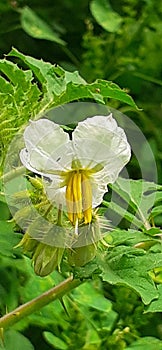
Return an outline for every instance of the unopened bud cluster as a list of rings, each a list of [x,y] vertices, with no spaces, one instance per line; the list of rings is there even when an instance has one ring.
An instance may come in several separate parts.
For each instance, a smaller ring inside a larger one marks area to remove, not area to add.
[[[97,245],[92,239],[90,244],[82,246],[77,246],[76,242],[67,248],[60,247],[56,247],[52,245],[44,243],[32,237],[30,233],[30,225],[29,228],[24,235],[18,246],[23,248],[23,252],[27,254],[32,260],[33,265],[35,273],[40,276],[44,277],[51,273],[56,268],[60,271],[61,267],[61,263],[64,255],[68,263],[72,266],[83,266],[94,258],[96,254]],[[15,196],[17,199],[21,197],[25,200],[26,197],[30,195],[37,211],[46,218],[57,221],[60,226],[64,227],[64,217],[60,218],[60,210],[59,213],[59,219],[53,215],[57,212],[53,210],[53,207],[46,197],[42,183],[42,179],[29,177],[28,178],[33,187],[33,191],[26,191],[23,193],[17,193]],[[99,235],[99,225],[97,221],[96,215],[93,214],[92,223],[86,224],[82,223],[81,227],[78,227],[78,239],[80,239],[83,234],[88,235],[94,236]],[[23,220],[25,216],[29,216],[31,210],[32,214],[32,209],[30,205],[21,209],[15,214],[14,219],[20,227]]]

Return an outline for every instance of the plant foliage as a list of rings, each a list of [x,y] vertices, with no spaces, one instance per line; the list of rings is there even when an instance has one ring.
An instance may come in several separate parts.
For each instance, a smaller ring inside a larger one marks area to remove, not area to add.
[[[9,146],[13,138],[28,123],[29,119],[36,119],[48,109],[76,101],[93,102],[104,105],[110,105],[129,115],[139,126],[149,141],[155,157],[160,184],[162,177],[161,160],[162,156],[161,137],[161,88],[162,84],[161,73],[161,25],[162,5],[153,0],[142,2],[136,0],[130,1],[87,0],[75,2],[70,0],[56,1],[49,0],[41,3],[37,0],[27,3],[23,0],[16,1],[1,1],[0,6],[1,19],[0,28],[1,43],[0,76],[0,101],[1,105],[0,120],[0,170],[1,174],[0,213],[0,315],[4,315],[63,281],[71,273],[83,283],[75,290],[18,322],[13,328],[0,333],[0,349],[8,350],[17,349],[32,350],[65,349],[102,350],[124,350],[162,349],[161,315],[162,307],[162,248],[161,244],[162,210],[162,186],[140,178],[138,165],[134,157],[129,169],[132,176],[131,180],[120,178],[113,186],[109,186],[109,191],[98,211],[100,215],[105,215],[108,220],[118,217],[118,224],[99,242],[96,256],[93,260],[81,267],[69,265],[66,254],[60,264],[60,269],[43,278],[35,275],[29,254],[24,256],[21,247],[16,248],[24,232],[20,228],[14,221],[7,204],[3,189],[3,168]],[[34,184],[29,187],[34,199],[37,200],[39,192]],[[13,174],[7,174],[9,182]],[[148,155],[142,150],[144,158]],[[10,51],[11,46],[16,46]]]

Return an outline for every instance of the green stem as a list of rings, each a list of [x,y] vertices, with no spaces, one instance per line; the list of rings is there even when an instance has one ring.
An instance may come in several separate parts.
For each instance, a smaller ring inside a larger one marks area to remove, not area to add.
[[[5,328],[7,328],[16,323],[23,318],[35,312],[44,306],[55,300],[60,298],[67,293],[78,286],[82,283],[80,280],[73,279],[73,276],[71,276],[65,280],[58,285],[52,288],[34,299],[20,306],[11,312],[7,314],[0,318],[0,329]]]
[[[146,229],[147,230],[151,229],[151,226],[149,222],[144,216],[141,210],[140,209],[139,207],[138,210],[139,215],[141,218],[143,222],[143,224]]]
[[[79,61],[78,60],[73,54],[67,47],[63,46],[62,48],[65,53],[71,60],[76,67],[79,67]]]

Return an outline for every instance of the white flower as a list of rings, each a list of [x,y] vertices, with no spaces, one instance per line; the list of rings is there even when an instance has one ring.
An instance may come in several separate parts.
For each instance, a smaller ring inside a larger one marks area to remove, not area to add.
[[[78,123],[78,125],[72,133],[72,140],[69,136],[61,127],[53,122],[46,119],[41,119],[37,121],[31,121],[24,133],[24,137],[26,148],[22,149],[20,155],[21,160],[24,166],[31,171],[51,179],[51,182],[46,182],[45,186],[48,198],[60,208],[66,207],[70,222],[75,226],[79,222],[90,223],[92,219],[92,209],[98,206],[102,201],[104,195],[107,191],[107,184],[114,183],[122,169],[129,160],[131,155],[130,145],[127,140],[124,130],[118,126],[111,114],[107,116],[95,116]]]

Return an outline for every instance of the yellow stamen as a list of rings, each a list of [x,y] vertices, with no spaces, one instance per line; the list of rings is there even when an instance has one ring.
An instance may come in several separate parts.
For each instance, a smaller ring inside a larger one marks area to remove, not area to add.
[[[68,182],[66,189],[66,200],[67,208],[68,216],[69,220],[73,223],[73,218],[74,220],[73,216],[74,212],[73,211],[73,204],[74,200],[73,193],[73,176],[71,176]]]
[[[78,214],[77,215],[78,219],[82,219],[82,192],[81,177],[81,173],[77,172],[78,173],[74,173],[73,178],[73,188],[74,204],[74,212]]]
[[[68,217],[71,222],[75,227],[77,221],[78,224],[78,220],[84,219],[84,223],[87,224],[91,222],[92,218],[92,193],[91,184],[89,178],[88,171],[83,169],[78,169],[71,172],[69,177],[68,173],[66,189],[66,200]]]
[[[84,220],[85,224],[87,224],[91,222],[92,218],[92,190],[90,181],[88,177],[83,173],[82,174],[82,204],[83,208]]]

